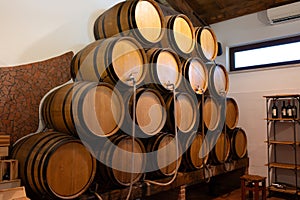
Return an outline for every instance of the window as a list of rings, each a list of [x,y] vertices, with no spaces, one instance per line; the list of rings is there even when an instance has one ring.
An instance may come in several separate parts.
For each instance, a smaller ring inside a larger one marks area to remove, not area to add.
[[[280,66],[300,63],[300,36],[293,37],[282,39],[264,42],[252,44],[241,46],[233,47],[229,49],[230,61],[230,71],[234,71],[251,69],[267,67]]]

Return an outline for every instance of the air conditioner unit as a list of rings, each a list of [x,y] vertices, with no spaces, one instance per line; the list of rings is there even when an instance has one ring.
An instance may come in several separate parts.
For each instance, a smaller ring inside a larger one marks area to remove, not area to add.
[[[270,24],[274,24],[286,22],[293,20],[300,19],[300,2],[296,2],[294,3],[288,4],[286,5],[273,8],[267,9],[267,16],[269,20]]]

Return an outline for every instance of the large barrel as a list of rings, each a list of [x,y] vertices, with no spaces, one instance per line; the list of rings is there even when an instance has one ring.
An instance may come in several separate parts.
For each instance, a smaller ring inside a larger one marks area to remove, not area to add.
[[[237,103],[234,98],[228,97],[226,99],[226,118],[225,123],[226,121],[226,127],[229,129],[233,130],[237,126],[239,118],[239,111]]]
[[[119,87],[127,87],[132,85],[132,81],[128,81],[128,79],[134,77],[136,84],[140,84],[143,81],[147,71],[145,65],[147,62],[147,58],[144,50],[140,44],[133,38],[129,37],[114,37],[110,38],[96,41],[88,45],[76,54],[73,58],[71,64],[71,71],[72,79],[78,81],[92,81],[97,82],[102,81],[110,83]]]
[[[137,126],[136,129],[136,134],[138,138],[145,137],[149,137],[159,133],[164,126],[166,122],[167,116],[165,103],[163,98],[161,94],[156,90],[149,88],[140,88],[136,90],[135,117],[136,121],[135,122]],[[125,123],[123,123],[122,130],[129,134],[132,132],[132,122],[134,113],[133,112],[134,109],[133,104],[134,104],[133,99],[133,93],[129,94],[125,101]]]
[[[74,135],[83,139],[87,139],[99,137],[106,137],[114,134],[118,131],[124,120],[124,103],[121,95],[116,88],[107,83],[83,82],[78,82],[65,85],[64,86],[53,91],[53,93],[46,97],[42,105],[43,114],[43,118],[46,124],[48,124],[56,130]]]
[[[230,134],[231,146],[231,150],[232,158],[235,159],[240,159],[246,156],[247,150],[247,137],[245,132],[244,129],[240,128],[241,127],[237,127],[233,129]]]
[[[191,89],[196,93],[194,94],[203,94],[206,90],[208,86],[208,74],[207,69],[205,63],[203,63],[201,59],[197,57],[190,57],[182,62],[181,68],[184,79],[183,81],[186,88]]]
[[[164,17],[160,8],[155,1],[149,0],[134,0],[130,1],[124,1],[119,3],[107,10],[99,16],[96,20],[94,24],[94,35],[96,40],[110,37],[118,35],[125,36],[131,36],[135,38],[142,44],[146,47],[150,46],[160,41],[163,35],[165,26]]]
[[[167,128],[173,132],[175,131],[175,125],[179,132],[183,133],[187,133],[187,134],[198,129],[199,120],[199,116],[198,103],[197,99],[188,93],[184,92],[180,92],[175,95],[175,105],[176,113],[174,110],[174,99],[173,94],[170,94],[166,96],[166,106],[168,114],[167,121]],[[175,119],[176,117],[176,121],[175,123]]]
[[[116,134],[108,139],[104,144],[103,147],[99,147],[99,152],[97,153],[99,161],[97,167],[97,177],[95,181],[100,183],[109,187],[118,186],[129,186],[132,181],[133,184],[141,179],[145,171],[146,163],[145,148],[142,142],[138,138],[134,138],[134,144],[131,136],[123,134]],[[132,164],[132,159],[134,160],[133,165]]]
[[[209,64],[208,67],[208,77],[209,75],[208,82],[208,88],[207,93],[217,98],[219,97],[224,98],[228,92],[229,88],[229,82],[228,73],[226,69],[223,65],[217,64]]]
[[[221,128],[222,127],[223,127],[222,121],[224,120],[225,122],[225,115],[223,118],[222,113],[222,104],[215,99],[210,97],[208,97],[204,100],[202,116],[204,123],[205,128],[211,131],[213,131]]]
[[[215,133],[207,135],[206,136],[210,146],[211,151],[210,152],[209,158],[212,163],[215,164],[219,164],[223,163],[227,161],[230,155],[230,139],[228,134],[224,132],[220,132],[220,133],[215,132]]]
[[[181,71],[180,67],[181,63],[178,55],[172,50],[168,48],[153,48],[146,51],[147,55],[149,64],[149,72],[145,79],[145,83],[152,86],[156,89],[160,90],[162,92],[168,92],[172,90],[172,87],[168,84],[173,84],[176,90],[180,84],[181,82]]]
[[[209,27],[205,26],[201,27],[196,27],[195,30],[195,35],[196,41],[195,48],[198,56],[205,62],[209,62],[215,60],[216,56],[217,58],[218,48],[217,39],[215,34],[213,30]]]
[[[96,161],[93,156],[89,153],[84,145],[77,139],[69,135],[57,132],[41,132],[26,138],[17,143],[12,150],[12,158],[17,159],[19,163],[19,175],[23,183],[29,191],[33,193],[32,196],[37,196],[58,199],[73,199],[79,196],[87,190],[94,179],[96,171]]]
[[[166,25],[166,29],[167,29],[161,43],[164,48],[171,47],[177,54],[181,56],[185,56],[189,54],[194,50],[195,44],[195,33],[193,24],[187,16],[183,14],[179,14],[175,15],[165,16]]]

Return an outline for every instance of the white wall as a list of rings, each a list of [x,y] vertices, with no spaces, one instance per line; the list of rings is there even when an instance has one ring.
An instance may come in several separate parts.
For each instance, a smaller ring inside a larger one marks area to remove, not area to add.
[[[95,20],[104,10],[121,1],[121,0],[63,0],[28,0],[24,1],[14,0],[0,0],[0,23],[1,29],[0,36],[0,66],[10,66],[28,63],[45,59],[64,53],[70,50],[76,52],[81,49],[90,42],[94,41],[93,32],[93,24]]]
[[[300,66],[294,66],[267,70],[236,73],[229,73],[230,88],[228,96],[234,97],[238,103],[240,112],[239,125],[245,129],[248,137],[248,149],[250,160],[250,173],[267,176],[267,168],[263,165],[267,163],[267,148],[264,142],[266,139],[266,123],[264,119],[266,117],[265,100],[262,95],[278,94],[283,93],[300,93]],[[228,47],[267,40],[300,34],[300,21],[291,22],[277,25],[268,25],[265,21],[265,12],[262,12],[254,14],[248,15],[234,19],[218,23],[211,25],[216,33],[218,40],[223,44],[223,55],[217,58],[217,62],[222,64],[229,68],[228,64],[228,59],[225,58],[228,53]],[[286,156],[293,156],[291,154]]]

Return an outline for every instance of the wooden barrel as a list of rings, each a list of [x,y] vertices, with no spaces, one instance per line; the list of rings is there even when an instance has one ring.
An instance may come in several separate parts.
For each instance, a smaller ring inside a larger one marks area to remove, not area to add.
[[[151,178],[166,177],[174,175],[177,171],[181,163],[182,157],[180,156],[181,154],[181,147],[179,143],[178,144],[178,153],[179,157],[177,157],[176,144],[175,137],[173,134],[161,132],[155,136],[149,139],[146,148],[147,153],[151,152],[155,152],[155,156],[149,157],[148,158],[147,163],[147,167],[149,167],[153,169],[158,169],[154,171],[147,170],[150,171],[147,175]]]
[[[207,134],[208,141],[210,145],[210,149],[211,149],[209,157],[210,161],[214,164],[218,164],[223,163],[227,161],[230,155],[230,140],[229,135],[223,132],[222,132],[219,134],[214,133],[209,136]]]
[[[144,50],[140,44],[133,38],[129,37],[115,37],[96,41],[88,45],[76,54],[73,58],[71,64],[71,73],[73,81],[91,81],[98,82],[103,81],[115,85],[119,88],[132,86],[132,81],[128,81],[129,78],[134,77],[137,85],[142,83],[147,72],[145,65],[147,62],[147,58]]]
[[[170,94],[166,96],[166,100],[165,101],[168,114],[167,121],[167,128],[173,132],[175,131],[175,125],[179,132],[184,133],[191,133],[194,129],[194,131],[198,129],[199,119],[198,101],[192,97],[189,93],[181,92],[180,92],[176,94],[175,107],[176,111],[175,113],[174,110],[174,101],[173,94]],[[175,118],[176,116],[176,124],[175,122]]]
[[[161,131],[165,124],[167,119],[166,106],[163,98],[161,94],[156,90],[149,88],[140,88],[136,90],[136,100],[135,115],[136,123],[138,127],[136,129],[136,133],[137,137],[144,137],[144,135],[148,137],[155,135]],[[125,119],[126,123],[123,123],[122,130],[130,134],[132,130],[133,108],[133,93],[125,99]]]
[[[23,183],[34,196],[65,199],[73,199],[79,196],[88,189],[94,178],[96,171],[96,161],[92,155],[87,151],[85,146],[81,142],[81,141],[63,133],[53,132],[42,132],[28,137],[15,146],[12,152],[12,158],[18,160],[19,164],[19,175]]]
[[[209,27],[205,26],[201,27],[196,27],[195,30],[195,35],[196,41],[195,48],[198,56],[205,62],[209,62],[215,60],[216,56],[217,58],[218,48],[217,39],[215,34],[213,30]]]
[[[172,50],[168,48],[153,48],[146,51],[147,55],[149,64],[149,72],[145,79],[145,83],[161,91],[162,92],[167,92],[172,91],[172,87],[168,86],[168,84],[173,84],[175,88],[178,88],[181,82],[181,71],[180,67],[181,63],[178,55]]]
[[[46,124],[48,124],[56,130],[74,135],[82,139],[86,139],[100,137],[106,137],[114,134],[118,131],[124,120],[124,103],[121,95],[116,88],[107,83],[83,82],[78,82],[65,85],[64,86],[53,91],[53,93],[46,97],[42,105],[43,114],[42,114]]]
[[[238,125],[239,115],[239,111],[237,103],[234,98],[228,97],[226,99],[226,118],[225,123],[226,121],[226,127],[229,129],[233,130]]]
[[[94,35],[96,40],[110,37],[118,35],[125,36],[131,36],[138,40],[142,44],[146,47],[150,46],[160,41],[164,33],[165,23],[163,14],[160,8],[155,1],[149,0],[134,0],[130,1],[124,1],[119,3],[107,10],[99,16],[96,20],[94,24]]]
[[[174,15],[166,16],[165,19],[166,25],[166,29],[167,29],[161,43],[164,48],[170,47],[177,53],[181,56],[185,56],[189,54],[194,50],[195,46],[195,33],[193,24],[187,16],[183,14],[176,14],[178,15]]]
[[[203,119],[205,128],[211,131],[213,131],[219,128],[222,126],[221,121],[222,117],[221,119],[222,110],[221,106],[218,101],[213,98],[209,97],[208,97],[204,100],[203,109],[203,113],[202,111],[203,117],[202,115]]]
[[[245,132],[244,129],[240,128],[241,127],[237,127],[233,129],[230,134],[231,144],[231,150],[232,158],[235,159],[240,159],[246,156],[247,150],[247,137]]]
[[[229,86],[229,82],[228,73],[226,69],[223,65],[217,64],[209,64],[208,67],[208,88],[207,93],[217,98],[218,97],[220,97],[225,98],[225,97],[228,92]]]
[[[112,187],[115,186],[129,186],[131,182],[131,177],[133,184],[139,181],[143,175],[145,171],[146,163],[145,148],[142,142],[137,138],[134,139],[134,146],[132,142],[132,137],[124,134],[117,134],[109,138],[105,143],[103,147],[100,147],[100,151],[98,152],[99,160],[97,167],[97,181],[103,182],[104,185]],[[132,156],[134,156],[134,166],[132,166]]]
[[[188,147],[184,154],[182,155],[181,170],[184,171],[191,171],[196,170],[201,168],[207,163],[209,152],[208,144],[203,133],[198,132],[192,137],[190,137],[190,141],[187,142]]]
[[[183,77],[185,78],[183,82],[184,82],[185,86],[195,92],[195,94],[203,94],[206,90],[208,86],[208,74],[207,69],[205,63],[203,63],[201,59],[197,57],[191,57],[182,62],[181,68]]]

